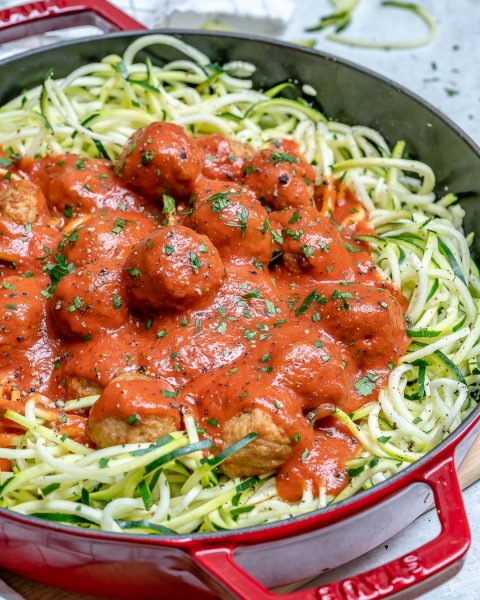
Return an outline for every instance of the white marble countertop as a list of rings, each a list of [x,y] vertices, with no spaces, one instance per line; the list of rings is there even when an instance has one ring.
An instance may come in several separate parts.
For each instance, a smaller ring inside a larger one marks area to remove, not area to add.
[[[438,22],[438,33],[433,43],[422,49],[389,51],[353,48],[325,40],[325,33],[305,33],[303,28],[317,23],[318,17],[332,11],[327,0],[297,0],[294,17],[282,37],[291,40],[316,38],[318,50],[324,50],[368,67],[406,86],[436,106],[452,119],[480,145],[480,79],[478,68],[480,61],[480,0],[416,0],[420,4],[428,9]],[[454,597],[463,600],[478,600],[480,596],[480,577],[477,570],[480,560],[480,481],[465,490],[464,495],[471,526],[473,541],[463,568],[457,576],[434,591],[423,596],[424,600],[449,600]],[[410,13],[393,9],[378,10],[380,2],[376,0],[363,0],[348,31],[352,35],[390,41],[424,33],[424,25]],[[408,552],[436,535],[439,529],[438,519],[432,510],[383,546],[379,547],[351,564],[336,571],[339,577],[365,570]],[[152,23],[156,12],[154,0],[118,0],[116,3],[141,21]],[[0,0],[0,6],[16,3]]]

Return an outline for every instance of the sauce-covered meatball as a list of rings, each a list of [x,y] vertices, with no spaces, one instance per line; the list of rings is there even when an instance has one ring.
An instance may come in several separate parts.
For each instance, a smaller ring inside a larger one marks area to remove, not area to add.
[[[273,208],[279,210],[290,207],[313,206],[313,199],[315,172],[294,146],[285,147],[280,144],[280,148],[267,148],[262,150],[247,164],[246,171],[245,184],[249,187],[262,199]]]
[[[70,155],[58,157],[48,157],[32,163],[27,160],[21,161],[21,167],[42,190],[47,200],[49,208],[58,213],[69,217],[91,212],[104,208],[136,210],[141,203],[140,199],[123,184],[115,175],[109,161],[102,159],[94,159]]]
[[[19,224],[35,223],[38,218],[46,216],[47,210],[45,198],[40,188],[33,183],[27,180],[18,180],[12,182],[10,185],[0,190],[0,216]]]
[[[243,176],[246,162],[252,158],[254,154],[252,147],[246,144],[232,140],[229,140],[220,134],[214,134],[203,136],[197,139],[197,144],[202,150],[204,154],[204,163],[202,172],[204,176],[210,179],[214,179],[230,181],[239,181]]]
[[[322,302],[318,305],[321,318],[322,327],[337,338],[347,344],[350,352],[360,365],[371,364],[384,356],[384,364],[391,359],[392,353],[398,358],[405,350],[407,338],[404,332],[406,325],[402,307],[398,300],[391,294],[389,290],[361,283],[353,283],[346,285],[331,283],[325,283],[320,288],[322,295]],[[384,334],[391,331],[398,332],[395,341]]]
[[[55,255],[59,244],[62,239],[62,234],[54,228],[46,224],[40,223],[28,224],[19,224],[7,219],[0,219],[0,260],[10,263],[14,263],[16,274],[42,274],[44,266],[50,262]]]
[[[101,330],[113,330],[119,328],[127,319],[127,305],[122,278],[121,268],[114,263],[90,264],[65,276],[58,284],[53,297],[50,301],[50,313],[57,329],[64,335],[89,339]]]
[[[196,199],[193,211],[187,222],[193,229],[208,236],[224,258],[235,257],[255,258],[262,263],[268,263],[272,254],[272,240],[269,229],[265,225],[268,221],[268,214],[252,192],[243,186],[229,183],[200,178],[196,187]]]
[[[288,331],[284,339],[279,340],[271,356],[271,362],[275,378],[275,385],[290,388],[301,396],[303,409],[307,411],[311,411],[323,404],[329,404],[341,406],[348,399],[350,388],[349,380],[350,374],[342,362],[343,357],[340,349],[335,341],[323,332],[319,333],[314,327],[306,331],[296,327],[297,331]]]
[[[193,140],[185,132],[181,127],[172,123],[160,122],[154,122],[133,134],[127,143],[117,162],[116,172],[132,187],[148,198],[155,200],[161,200],[163,194],[169,194],[178,199],[188,198],[193,193],[193,184],[201,172],[202,164],[202,153]]]
[[[125,373],[116,377],[107,385],[90,411],[87,428],[88,437],[100,448],[121,444],[148,442],[156,441],[167,434],[179,430],[181,423],[181,414],[175,399],[175,391],[166,380],[129,373]]]
[[[290,272],[298,274],[309,274],[322,280],[352,280],[358,270],[354,264],[360,260],[367,264],[369,260],[368,255],[352,245],[345,242],[334,223],[328,218],[320,215],[315,209],[303,209],[299,208],[270,213],[270,226],[277,234],[276,239],[281,241],[282,263]]]
[[[120,262],[124,261],[134,245],[138,243],[152,231],[155,225],[155,220],[140,213],[127,212],[110,210],[104,210],[94,214],[85,220],[78,228],[71,231],[66,235],[63,252],[68,260],[79,266],[99,261],[112,260]]]
[[[45,299],[40,292],[48,286],[48,277],[38,277],[24,278],[17,275],[3,278],[0,288],[0,343],[1,355],[14,353],[16,349],[28,347],[35,343],[40,337],[42,333],[41,328],[44,321],[45,307]]]
[[[182,396],[196,414],[201,426],[217,447],[227,448],[250,434],[257,434],[246,445],[230,454],[221,466],[229,476],[245,476],[265,474],[274,470],[284,463],[290,456],[296,434],[306,426],[306,420],[301,411],[301,397],[294,391],[286,387],[280,387],[272,384],[274,373],[271,369],[269,354],[260,357],[259,353],[254,357],[245,355],[233,363],[198,377],[182,388]]]
[[[125,264],[128,291],[131,303],[140,309],[162,310],[180,310],[192,305],[208,296],[217,290],[224,275],[224,267],[218,252],[207,237],[199,234],[186,227],[177,225],[164,228],[155,232],[144,241],[134,247]]]

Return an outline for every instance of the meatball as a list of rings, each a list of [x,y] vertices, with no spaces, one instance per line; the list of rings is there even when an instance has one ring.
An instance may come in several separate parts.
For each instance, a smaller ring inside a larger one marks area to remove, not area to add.
[[[48,277],[36,277],[24,278],[20,276],[11,276],[3,278],[0,288],[0,346],[2,354],[13,354],[16,350],[32,346],[41,336],[45,312],[45,299],[40,292],[48,286]]]
[[[246,168],[245,184],[256,193],[257,197],[261,198],[274,209],[279,210],[290,207],[313,206],[313,199],[315,172],[298,151],[293,149],[288,153],[281,147],[263,149],[249,162]]]
[[[53,210],[68,217],[76,216],[106,208],[136,210],[142,205],[141,199],[135,194],[129,190],[125,186],[114,173],[111,165],[108,160],[86,158],[73,155],[47,157],[32,164],[25,161],[21,161],[21,168],[27,172],[32,180],[40,186],[47,200],[48,206]]]
[[[156,379],[141,375],[125,373],[113,379],[105,388],[99,398],[90,411],[87,427],[88,437],[100,448],[121,444],[148,442],[153,442],[169,433],[179,430],[181,423],[181,414],[178,406],[174,399],[176,393],[167,381],[162,379]]]
[[[49,225],[38,223],[32,225],[28,224],[22,225],[6,219],[0,219],[0,260],[10,263],[15,263],[16,273],[25,273],[42,274],[44,266],[51,261],[62,238],[62,234]]]
[[[127,288],[131,303],[140,309],[151,309],[155,311],[168,309],[181,310],[208,296],[217,290],[224,276],[224,267],[218,252],[207,237],[199,234],[186,227],[177,225],[164,228],[155,232],[144,241],[134,247],[125,264],[125,272],[127,280]]]
[[[176,199],[186,199],[192,194],[194,183],[201,171],[202,165],[202,153],[193,140],[185,132],[181,127],[172,123],[160,122],[154,122],[134,133],[125,146],[117,162],[116,171],[127,183],[146,197],[155,200],[161,199],[163,194],[173,195]]]
[[[336,227],[330,219],[322,216],[314,209],[291,209],[280,213],[272,213],[270,217],[271,228],[278,233],[277,239],[281,238],[282,261],[284,265],[290,272],[300,274],[305,273],[322,279],[333,280],[353,279],[356,271],[355,262],[361,260],[369,261],[369,257],[363,252],[353,252],[349,251]]]
[[[98,381],[79,376],[69,375],[65,377],[66,391],[66,397],[69,399],[73,399],[101,394],[103,387]]]
[[[320,288],[323,300],[321,304],[317,305],[321,316],[322,327],[326,329],[329,333],[348,345],[350,353],[356,358],[359,365],[363,363],[368,367],[372,360],[378,360],[384,357],[385,362],[400,357],[405,351],[408,344],[408,339],[405,334],[400,336],[395,335],[394,340],[385,333],[403,331],[406,327],[402,308],[396,298],[386,289],[360,283],[353,283],[349,285],[344,285],[332,283],[325,283]]]
[[[99,261],[112,260],[123,262],[133,247],[144,238],[154,229],[155,220],[139,213],[126,212],[109,210],[104,210],[88,217],[79,228],[69,232],[64,242],[64,254],[68,260],[79,266]]]
[[[312,328],[307,334],[304,330],[298,332],[298,337],[289,336],[287,343],[282,343],[271,355],[271,362],[275,376],[275,384],[281,387],[287,387],[298,393],[302,398],[302,406],[305,411],[311,411],[323,404],[342,405],[348,397],[349,391],[349,375],[342,363],[342,355],[336,343],[327,334],[315,332]]]
[[[66,276],[58,283],[53,297],[50,301],[50,313],[57,328],[63,335],[90,339],[100,330],[112,330],[117,329],[126,321],[128,312],[121,272],[121,268],[113,263],[89,265]]]
[[[182,388],[182,393],[186,403],[190,405],[201,425],[215,444],[226,449],[249,434],[256,433],[257,437],[239,450],[233,453],[222,463],[222,467],[228,475],[233,477],[265,474],[277,468],[289,458],[296,434],[306,423],[301,410],[301,398],[292,390],[271,384],[273,376],[269,370],[261,371],[257,365],[245,356],[212,372],[201,375]],[[258,378],[260,372],[263,376]]]
[[[231,477],[237,477],[266,474],[276,469],[289,459],[292,451],[292,442],[286,432],[272,421],[272,417],[266,412],[257,407],[250,411],[246,411],[236,415],[225,422],[222,427],[222,434],[225,447],[228,447],[250,433],[255,432],[259,437],[251,442],[246,446],[233,454],[223,462],[222,469]]]
[[[204,164],[202,172],[204,176],[210,179],[214,179],[230,181],[239,181],[243,176],[246,162],[253,157],[254,151],[250,145],[227,139],[222,134],[214,134],[203,136],[197,139],[197,144],[203,152],[204,156]]]
[[[272,239],[270,233],[265,225],[268,221],[268,216],[266,211],[251,191],[239,185],[200,178],[196,187],[197,196],[193,211],[187,222],[193,229],[208,236],[224,258],[231,256],[254,257],[261,262],[266,263],[270,261],[272,253]]]
[[[35,223],[40,216],[44,216],[47,211],[45,198],[40,188],[33,183],[27,180],[18,180],[13,182],[7,187],[0,190],[0,216],[19,224]]]

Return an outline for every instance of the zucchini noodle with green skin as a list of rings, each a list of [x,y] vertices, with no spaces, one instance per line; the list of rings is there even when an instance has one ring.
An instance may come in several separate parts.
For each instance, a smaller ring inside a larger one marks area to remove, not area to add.
[[[25,430],[10,448],[0,448],[0,457],[12,461],[12,472],[0,472],[0,505],[15,511],[65,523],[117,532],[124,530],[147,533],[186,533],[247,527],[307,513],[379,483],[425,455],[464,420],[475,407],[480,373],[480,278],[469,251],[471,240],[461,233],[463,212],[452,193],[437,200],[434,192],[435,175],[425,163],[403,158],[404,142],[399,142],[391,149],[380,133],[367,127],[329,121],[305,99],[291,100],[280,95],[289,83],[264,91],[255,90],[251,79],[255,66],[238,61],[219,66],[195,49],[172,37],[155,34],[137,39],[122,56],[107,56],[102,62],[89,64],[56,81],[50,74],[42,85],[19,96],[0,109],[0,143],[9,155],[38,156],[69,152],[86,156],[116,158],[131,133],[154,120],[177,122],[194,135],[218,132],[259,149],[272,138],[295,139],[315,169],[318,184],[325,175],[344,179],[368,213],[376,235],[358,237],[370,245],[375,262],[383,274],[397,285],[407,299],[410,347],[398,365],[392,365],[388,384],[375,401],[349,415],[336,408],[335,414],[363,446],[360,455],[349,463],[350,484],[335,497],[307,488],[300,503],[291,504],[277,497],[274,474],[232,480],[221,471],[221,461],[256,438],[254,432],[217,455],[207,454],[211,441],[200,438],[192,416],[184,415],[185,431],[174,432],[152,444],[142,443],[93,450],[47,428],[41,402],[33,395],[27,402],[24,416],[8,410],[2,415]],[[171,46],[184,56],[161,67],[138,61],[138,52],[152,45]],[[65,402],[65,412],[94,405],[97,395]],[[315,92],[308,84],[303,90],[307,98]]]

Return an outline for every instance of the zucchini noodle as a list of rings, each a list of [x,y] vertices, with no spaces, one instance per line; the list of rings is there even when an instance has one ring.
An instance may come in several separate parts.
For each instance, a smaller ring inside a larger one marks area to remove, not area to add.
[[[349,485],[334,498],[323,489],[306,489],[300,503],[292,504],[277,497],[274,474],[244,479],[230,479],[221,470],[221,461],[256,437],[252,433],[219,454],[203,457],[211,442],[199,437],[193,417],[184,414],[185,430],[172,433],[152,444],[133,444],[93,450],[51,430],[45,399],[38,394],[30,396],[23,416],[7,409],[2,416],[24,431],[24,435],[10,435],[8,447],[0,447],[0,458],[11,460],[12,472],[0,472],[0,505],[14,511],[88,528],[149,533],[190,533],[246,527],[287,518],[312,511],[371,487],[416,461],[452,432],[475,409],[480,373],[480,276],[462,231],[463,211],[452,194],[436,199],[434,174],[424,162],[402,158],[405,143],[390,147],[380,133],[361,125],[352,126],[328,120],[305,100],[277,97],[289,84],[263,91],[255,90],[251,78],[256,66],[238,61],[221,66],[210,62],[210,58],[175,38],[163,35],[139,37],[121,56],[110,55],[98,63],[86,64],[60,80],[51,75],[39,86],[6,103],[0,110],[0,143],[8,154],[38,157],[59,152],[115,159],[130,135],[140,127],[159,119],[181,124],[192,134],[221,133],[259,149],[276,136],[297,141],[316,171],[317,184],[326,176],[339,178],[354,191],[369,217],[376,234],[357,237],[370,245],[377,267],[400,288],[407,300],[409,349],[398,365],[392,365],[389,381],[377,400],[349,415],[336,408],[335,414],[361,444],[362,452],[348,464]],[[139,54],[154,45],[172,48],[183,57],[159,67]],[[66,401],[64,411],[92,407],[97,395]]]
[[[437,24],[435,20],[426,9],[412,2],[407,2],[400,0],[383,0],[380,4],[381,7],[392,7],[410,12],[421,20],[427,26],[427,31],[424,36],[403,41],[377,41],[340,35],[350,24],[352,19],[352,14],[359,4],[359,0],[330,0],[335,10],[332,14],[322,17],[317,24],[306,29],[307,32],[320,31],[331,26],[335,26],[335,32],[326,36],[326,39],[338,43],[355,47],[369,49],[412,49],[428,45],[434,40],[437,32]]]

